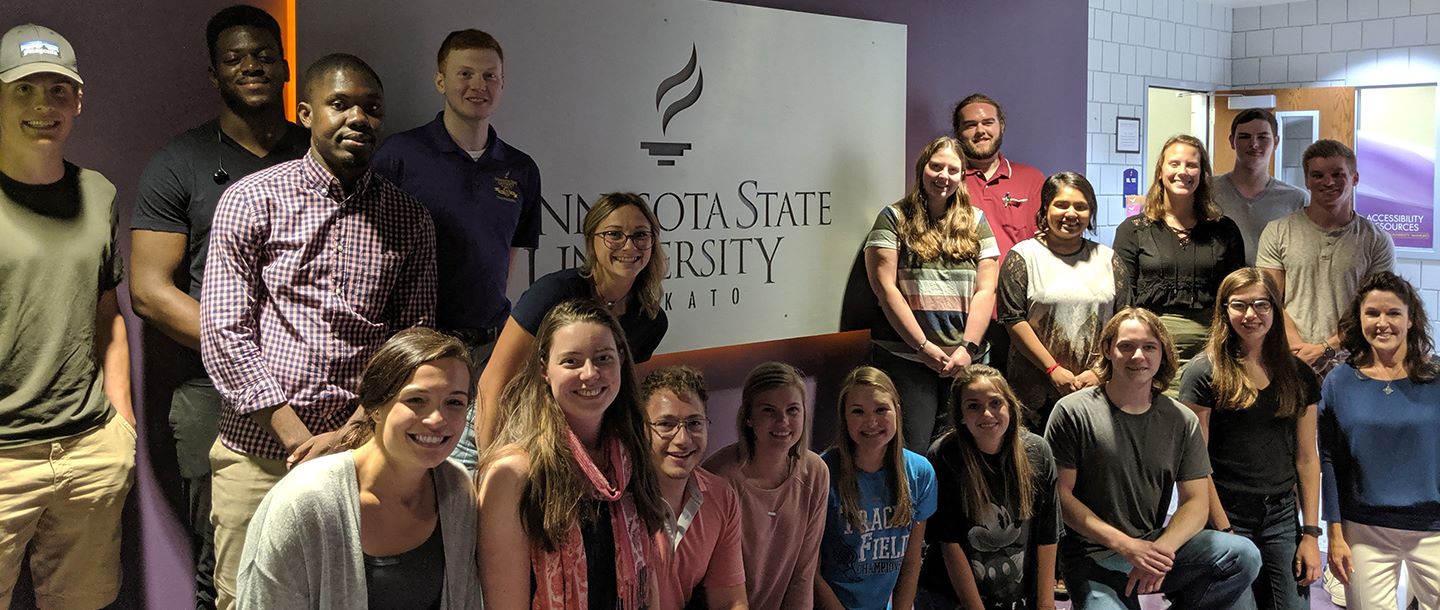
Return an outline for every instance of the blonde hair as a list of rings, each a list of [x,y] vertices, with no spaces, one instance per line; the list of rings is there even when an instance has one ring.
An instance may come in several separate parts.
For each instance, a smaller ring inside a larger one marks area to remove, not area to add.
[[[842,512],[846,519],[856,531],[864,531],[864,512],[861,507],[855,456],[857,449],[854,439],[850,437],[846,423],[847,407],[850,391],[862,387],[869,387],[887,395],[892,403],[895,433],[886,447],[884,469],[894,495],[895,509],[888,520],[887,527],[908,527],[913,524],[914,514],[906,462],[904,458],[904,444],[899,395],[890,377],[879,369],[869,366],[861,366],[851,371],[842,384],[838,401],[837,418],[841,426],[832,447],[840,458],[840,467],[837,472],[836,488],[840,496]]]
[[[739,447],[743,458],[748,461],[755,457],[756,434],[749,421],[753,415],[754,402],[759,394],[772,389],[783,387],[794,387],[800,393],[802,404],[806,401],[806,390],[803,375],[796,367],[783,362],[769,361],[758,365],[750,371],[742,389],[741,403],[737,413],[737,427]],[[805,423],[801,427],[799,438],[789,451],[790,458],[797,458],[809,449],[809,418],[807,414]]]
[[[585,236],[586,259],[580,268],[580,275],[592,279],[598,254],[594,245],[594,239],[602,224],[612,213],[626,206],[633,206],[640,210],[649,225],[652,236],[648,263],[640,272],[630,291],[638,302],[644,315],[652,320],[658,316],[662,307],[663,291],[661,283],[667,272],[667,258],[661,245],[661,233],[660,224],[652,209],[637,194],[616,192],[605,194],[590,207],[584,219],[582,228]]]
[[[962,180],[947,201],[945,214],[936,222],[930,220],[924,186],[924,173],[931,157],[943,150],[950,150],[963,159],[959,143],[954,137],[942,136],[930,142],[921,152],[915,163],[915,174],[913,187],[905,197],[895,204],[900,213],[897,231],[902,246],[916,259],[923,262],[942,260],[950,262],[977,260],[979,253],[977,213],[970,203],[967,191]]]
[[[1217,220],[1223,216],[1223,212],[1213,200],[1210,187],[1211,168],[1208,154],[1203,142],[1190,134],[1180,134],[1167,139],[1155,161],[1152,176],[1152,183],[1147,193],[1143,209],[1143,215],[1152,221],[1163,222],[1167,207],[1166,192],[1163,186],[1162,172],[1165,154],[1172,146],[1181,145],[1191,146],[1197,150],[1200,158],[1200,173],[1195,191],[1193,205],[1197,218],[1207,221]]]

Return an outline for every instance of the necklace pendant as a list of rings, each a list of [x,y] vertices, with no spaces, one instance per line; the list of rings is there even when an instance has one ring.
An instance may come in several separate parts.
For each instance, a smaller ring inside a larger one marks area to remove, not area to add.
[[[1382,389],[1383,393],[1387,395],[1387,396],[1393,393],[1393,389],[1389,383],[1387,383],[1387,385]]]

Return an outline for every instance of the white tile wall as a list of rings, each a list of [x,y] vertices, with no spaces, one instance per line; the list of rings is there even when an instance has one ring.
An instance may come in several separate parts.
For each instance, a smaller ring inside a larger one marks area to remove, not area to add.
[[[1130,168],[1141,169],[1141,155],[1114,153],[1116,116],[1144,117],[1147,79],[1165,85],[1207,91],[1228,85],[1235,69],[1230,60],[1250,52],[1271,55],[1274,35],[1266,25],[1289,23],[1289,5],[1278,5],[1263,14],[1259,7],[1243,15],[1229,8],[1192,0],[1090,0],[1087,125],[1087,175],[1095,187],[1101,203],[1097,220],[1103,239],[1108,242],[1115,226],[1125,218],[1121,199],[1123,170]],[[1260,31],[1256,44],[1248,46],[1245,33],[1233,26],[1249,18],[1247,29]],[[1300,53],[1300,33],[1297,29],[1294,51]]]
[[[1230,87],[1279,88],[1309,86],[1368,86],[1440,81],[1440,0],[1305,0],[1255,7],[1230,8],[1196,0],[1090,0],[1089,89],[1087,120],[1087,174],[1100,196],[1100,237],[1108,242],[1123,216],[1120,176],[1126,168],[1142,169],[1140,154],[1113,154],[1115,115],[1143,117],[1147,79],[1153,84],[1208,90]],[[1440,317],[1440,261],[1401,259],[1396,270],[1420,287],[1430,315]]]

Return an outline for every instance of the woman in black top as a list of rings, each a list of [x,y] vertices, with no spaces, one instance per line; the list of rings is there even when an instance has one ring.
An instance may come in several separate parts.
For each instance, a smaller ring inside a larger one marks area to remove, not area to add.
[[[663,250],[658,247],[661,238],[659,222],[650,207],[638,195],[630,193],[606,193],[589,208],[582,227],[586,240],[586,261],[581,267],[557,271],[537,279],[516,303],[486,363],[483,353],[475,357],[484,367],[480,382],[475,430],[478,449],[482,454],[502,424],[506,410],[515,406],[498,404],[505,385],[521,371],[527,357],[532,355],[539,326],[549,311],[561,302],[574,298],[593,299],[618,319],[624,331],[628,352],[634,363],[647,362],[668,330],[668,319],[662,307],[661,279],[666,275],[667,261]]]
[[[1129,217],[1117,229],[1113,247],[1126,269],[1131,293],[1129,305],[1148,309],[1157,314],[1174,339],[1182,367],[1204,347],[1216,290],[1224,276],[1245,264],[1243,239],[1236,223],[1225,216],[1211,198],[1209,160],[1203,143],[1191,135],[1176,135],[1166,142],[1153,170],[1154,177],[1141,214]],[[1169,391],[1173,394],[1177,387],[1173,382]]]
[[[1252,588],[1258,608],[1287,610],[1308,608],[1308,587],[1320,574],[1318,511],[1320,467],[1316,443],[1319,384],[1311,370],[1291,354],[1281,316],[1278,292],[1272,280],[1260,270],[1249,266],[1230,274],[1221,282],[1206,350],[1183,371],[1179,399],[1196,412],[1206,437],[1213,470],[1209,521],[1214,528],[1249,537],[1262,552],[1262,569]],[[1296,494],[1297,484],[1305,527],[1297,527]]]

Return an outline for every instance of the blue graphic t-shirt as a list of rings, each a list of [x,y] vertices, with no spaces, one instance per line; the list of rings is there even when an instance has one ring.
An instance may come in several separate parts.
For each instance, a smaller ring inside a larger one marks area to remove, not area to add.
[[[857,531],[845,517],[838,489],[840,458],[836,450],[830,449],[821,456],[832,474],[825,528],[820,550],[821,574],[847,609],[881,609],[889,607],[889,600],[896,585],[913,524],[927,519],[936,511],[937,493],[935,471],[927,459],[908,450],[903,451],[914,516],[911,527],[886,527],[896,505],[886,472],[857,472],[861,508],[864,516],[863,527]]]

